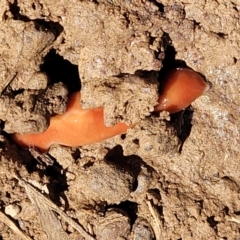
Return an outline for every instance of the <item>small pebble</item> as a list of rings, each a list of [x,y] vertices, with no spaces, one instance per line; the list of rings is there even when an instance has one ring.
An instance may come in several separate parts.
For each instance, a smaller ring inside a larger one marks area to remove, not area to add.
[[[5,213],[10,216],[14,218],[15,216],[19,214],[21,210],[19,206],[15,204],[11,204],[5,207]]]

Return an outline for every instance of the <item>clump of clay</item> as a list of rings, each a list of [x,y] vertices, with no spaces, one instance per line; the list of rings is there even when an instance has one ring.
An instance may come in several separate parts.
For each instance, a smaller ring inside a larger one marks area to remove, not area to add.
[[[52,145],[48,152],[49,156],[50,155],[57,160],[57,162],[61,165],[63,169],[67,169],[74,161],[74,157],[76,150],[75,152],[72,148],[59,145]]]
[[[140,121],[137,125],[132,128],[128,130],[123,141],[122,142],[122,146],[124,151],[124,155],[136,154],[141,157],[146,161],[153,156],[160,156],[167,155],[169,156],[178,154],[178,150],[181,143],[178,137],[177,137],[174,129],[166,120],[152,116],[147,118]],[[162,159],[158,158],[154,160],[154,164],[158,164],[158,161]]]
[[[98,240],[115,239],[128,239],[127,237],[129,236],[130,232],[130,220],[128,216],[124,212],[119,210],[120,209],[111,209],[105,214],[104,218],[100,218],[96,224],[95,225],[95,231]]]
[[[44,95],[43,101],[46,106],[47,110],[49,111],[51,115],[56,114],[63,114],[66,110],[67,103],[68,97],[67,98],[68,93],[68,89],[66,87],[63,83],[59,82],[59,83],[54,84],[48,88]]]
[[[139,240],[143,239],[147,240],[151,240],[155,239],[154,233],[152,228],[150,224],[149,224],[147,220],[141,217],[139,217],[134,224],[132,230],[133,240]]]
[[[0,97],[0,117],[5,123],[4,130],[9,133],[16,133],[27,134],[45,131],[48,128],[50,119],[50,115],[57,114],[62,114],[65,112],[67,103],[67,96],[68,92],[66,88],[62,83],[57,83],[59,84],[55,84],[48,89],[45,94],[40,94],[36,91],[26,90],[22,93],[17,95],[13,98],[9,96],[4,96]]]
[[[5,96],[0,98],[0,117],[5,123],[4,130],[9,133],[13,133],[16,132],[24,134],[29,133],[37,132],[41,132],[45,130],[48,126],[50,118],[50,114],[46,110],[45,106],[41,103],[37,101],[35,96],[33,92],[28,91],[24,91],[22,94],[18,94],[15,99]]]
[[[158,94],[158,89],[157,74],[151,74],[144,77],[133,75],[126,75],[122,77],[110,77],[106,79],[102,80],[97,80],[97,78],[95,82],[86,82],[81,92],[82,94],[82,103],[84,108],[93,108],[103,106],[104,108],[104,121],[106,126],[111,126],[119,122],[124,122],[128,125],[135,123],[149,115],[154,110],[154,106],[157,104]],[[85,99],[89,100],[86,103]]]
[[[43,73],[40,72],[39,64],[41,63],[44,55],[48,50],[51,43],[55,40],[55,36],[53,32],[47,31],[37,30],[33,22],[27,22],[12,20],[8,20],[6,21],[2,21],[0,25],[0,40],[1,44],[0,55],[1,55],[0,62],[0,94],[9,84],[13,90],[26,89],[32,89],[37,90],[46,88],[47,84],[47,76]]]
[[[93,166],[87,166],[83,169],[79,170],[78,174],[75,180],[69,187],[69,199],[73,199],[70,201],[77,201],[82,204],[92,202],[106,202],[109,204],[117,204],[128,199],[133,188],[134,177],[129,171],[114,164],[103,161],[98,162],[94,162]]]
[[[8,19],[4,21],[2,19],[0,26],[0,40],[1,44],[0,55],[0,92],[2,95],[0,99],[0,119],[5,121],[4,130],[9,133],[17,132],[22,134],[26,133],[41,132],[47,128],[50,115],[46,108],[44,102],[37,101],[35,95],[38,95],[42,89],[46,89],[48,83],[48,79],[46,74],[40,71],[40,66],[46,53],[55,39],[55,34],[46,28],[37,27],[38,24],[30,21],[29,22],[19,21],[11,19]],[[18,94],[14,99],[10,93],[8,92],[25,89],[22,93]]]

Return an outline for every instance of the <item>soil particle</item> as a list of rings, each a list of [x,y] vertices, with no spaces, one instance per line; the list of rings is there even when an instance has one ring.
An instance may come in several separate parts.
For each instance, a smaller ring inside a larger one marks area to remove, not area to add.
[[[21,210],[19,206],[16,204],[10,204],[6,206],[5,209],[5,213],[10,216],[14,218],[19,214]]]

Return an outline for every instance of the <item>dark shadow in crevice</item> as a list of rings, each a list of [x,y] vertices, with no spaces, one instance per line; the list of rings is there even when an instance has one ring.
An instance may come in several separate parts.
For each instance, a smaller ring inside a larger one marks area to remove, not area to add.
[[[225,206],[222,211],[225,215],[229,215],[229,208],[226,206]],[[240,215],[240,211],[239,214],[236,213],[236,212],[233,213],[237,215]]]
[[[214,216],[209,216],[211,217],[207,217],[207,221],[210,227],[214,229],[215,231],[217,226],[217,225],[219,222],[214,220]]]
[[[72,93],[76,91],[79,91],[81,87],[80,83],[80,79],[78,71],[78,66],[73,64],[67,60],[66,61],[63,57],[56,53],[56,50],[52,49],[45,57],[44,59],[44,63],[40,66],[41,71],[46,72],[49,78],[51,84],[55,83],[62,82],[65,84],[68,89],[70,93]]]
[[[240,211],[234,211],[234,214],[238,216],[240,215]],[[227,215],[228,215],[228,214],[227,213]]]
[[[117,146],[113,148],[110,150],[109,151],[105,157],[105,160],[116,165],[117,166],[129,172],[134,176],[135,180],[133,183],[132,190],[133,191],[135,191],[137,189],[138,185],[138,181],[137,179],[142,169],[142,165],[143,166],[150,172],[154,172],[154,169],[145,163],[140,157],[136,155],[132,155],[124,156],[123,154],[123,150],[121,145],[117,145]],[[136,142],[137,145],[138,140],[136,139],[133,140],[133,142]]]
[[[165,56],[162,62],[162,67],[160,71],[159,70],[159,75],[158,80],[160,85],[159,88],[160,95],[163,90],[164,82],[166,78],[166,77],[172,69],[181,68],[186,68],[187,66],[185,62],[184,61],[175,59],[176,55],[176,51],[174,47],[171,44],[171,40],[168,34],[166,33],[165,32],[162,38],[163,44],[163,46],[165,50],[164,54]]]
[[[166,59],[166,57],[170,58],[168,57],[172,58],[172,54],[173,54],[175,60],[175,54],[176,54],[175,50],[172,46],[172,41],[168,33],[164,32],[163,33],[163,34],[161,38],[162,42],[161,43],[162,47],[164,50],[164,55],[166,55],[167,51],[166,53],[167,49],[168,51],[173,50],[173,53],[171,54],[170,54],[171,52],[168,53],[169,56],[165,56],[165,58],[163,59]]]
[[[46,21],[42,19],[36,19],[33,21],[35,25],[35,28],[39,31],[48,31],[52,32],[55,36],[56,39],[59,35],[60,35],[63,30],[62,24],[61,26],[58,22],[48,21]]]
[[[129,172],[134,178],[134,180],[132,184],[132,188],[131,190],[132,192],[136,191],[139,186],[141,187],[141,182],[138,181],[138,176],[141,175],[142,167],[144,167],[150,173],[152,173],[156,171],[138,156],[133,154],[133,155],[124,156],[123,154],[123,150],[121,145],[117,145],[117,146],[111,149],[105,157],[106,161],[116,165],[117,166],[125,171]],[[137,139],[133,139],[133,143],[138,144],[139,144],[139,140]]]
[[[30,22],[31,20],[26,16],[20,14],[20,7],[18,5],[18,1],[16,0],[14,0],[13,3],[9,3],[9,9],[13,16],[14,21],[15,20],[18,20],[26,22]]]
[[[164,65],[163,66],[159,73],[159,79],[158,77],[159,85],[159,93],[161,94],[163,91],[163,89],[166,77],[168,74],[172,69],[181,68],[188,68],[188,67],[184,61],[176,59],[176,52],[175,48],[171,45],[171,40],[168,34],[166,32],[163,36],[163,42],[165,50],[165,57],[162,63]],[[184,143],[190,134],[192,126],[192,122],[193,112],[192,108],[190,106],[187,108],[177,113],[173,114],[170,115],[170,123],[174,128],[176,131],[177,136],[179,137],[182,143],[179,150],[181,152]]]
[[[114,209],[116,211],[118,208],[122,213],[126,213],[129,218],[130,218],[130,222],[131,226],[134,224],[137,218],[138,204],[136,202],[132,202],[127,200],[127,201],[119,203],[121,204],[116,204],[108,205],[106,208],[106,212],[109,209]]]
[[[163,81],[168,73],[173,69],[178,68],[187,68],[187,66],[185,62],[184,61],[175,59],[176,53],[175,48],[172,46],[170,45],[166,47],[165,53],[165,57],[162,63],[163,65],[162,69],[159,72],[159,81],[161,86],[163,82]]]
[[[196,29],[201,28],[200,22],[198,22],[195,20],[193,20],[193,26],[194,30],[198,30]]]
[[[65,201],[65,208],[69,208],[67,207],[69,206],[67,198],[64,193],[67,189],[68,191],[68,186],[67,182],[66,173],[59,164],[55,161],[54,166],[51,166],[47,167],[44,173],[44,176],[48,176],[49,178],[49,182],[47,185],[49,192],[49,198],[56,204],[60,206],[61,206],[60,197],[62,197]],[[55,169],[56,167],[62,170],[63,173],[60,172]]]
[[[223,32],[218,32],[216,33],[219,37],[220,38],[224,39],[228,37],[228,34],[222,33]]]
[[[186,140],[189,136],[191,132],[192,126],[193,110],[190,106],[177,113],[171,115],[170,125],[171,124],[175,128],[177,135],[181,141],[181,144],[179,150],[180,154],[182,151],[183,145]]]
[[[155,82],[155,80],[158,76],[158,71],[151,71],[137,70],[134,75],[139,77],[146,82],[148,82],[152,80],[154,80]]]
[[[159,1],[154,0],[150,0],[150,2],[151,2],[156,6],[158,7],[160,13],[164,13],[164,5],[163,4],[158,2]]]

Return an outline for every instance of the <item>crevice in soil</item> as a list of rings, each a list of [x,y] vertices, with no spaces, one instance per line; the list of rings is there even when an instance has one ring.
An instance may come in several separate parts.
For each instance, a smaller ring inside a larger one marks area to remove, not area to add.
[[[44,61],[44,62],[40,67],[41,71],[45,72],[48,76],[51,84],[59,82],[63,82],[66,86],[68,89],[70,93],[72,93],[76,91],[79,91],[81,87],[80,83],[80,79],[78,71],[78,66],[73,64],[58,54],[57,54],[55,49],[53,49],[45,56]]]
[[[13,16],[14,21],[15,20],[19,20],[22,21],[27,22],[31,21],[28,17],[20,14],[20,7],[18,5],[18,1],[16,0],[14,0],[13,3],[9,3],[9,9]]]
[[[137,212],[138,206],[137,208],[137,203],[133,202],[126,200],[128,201],[122,202],[119,204],[117,204],[109,205],[106,210],[109,209],[114,208],[124,210],[122,211],[126,212],[130,219],[131,227],[134,224],[137,218]]]
[[[216,227],[219,222],[214,220],[214,216],[209,216],[211,217],[207,217],[207,222],[209,223],[210,227],[211,227],[216,230]]]
[[[192,108],[189,105],[189,107],[179,113],[171,114],[170,124],[175,128],[177,135],[180,139],[182,143],[180,147],[179,152],[181,152],[184,143],[190,134],[191,133],[193,112]],[[163,66],[159,73],[159,78],[158,78],[160,85],[159,93],[160,92],[161,93],[163,89],[164,83],[164,78],[165,80],[167,74],[173,69],[178,68],[186,68],[188,67],[185,62],[181,60],[178,60],[174,57],[176,56],[176,52],[175,48],[171,45],[167,45],[165,52],[165,57],[163,61]],[[171,40],[167,33],[165,33],[165,37],[164,37],[166,44],[171,42]]]
[[[178,136],[181,141],[181,145],[179,149],[180,154],[181,153],[184,143],[189,136],[191,132],[192,126],[193,110],[190,105],[189,107],[182,111],[171,115],[171,124],[175,127]]]
[[[51,21],[46,21],[42,19],[36,19],[34,20],[35,28],[39,31],[45,31],[47,30],[52,32],[55,36],[56,39],[59,35],[60,35],[63,30],[63,28],[59,23]]]

